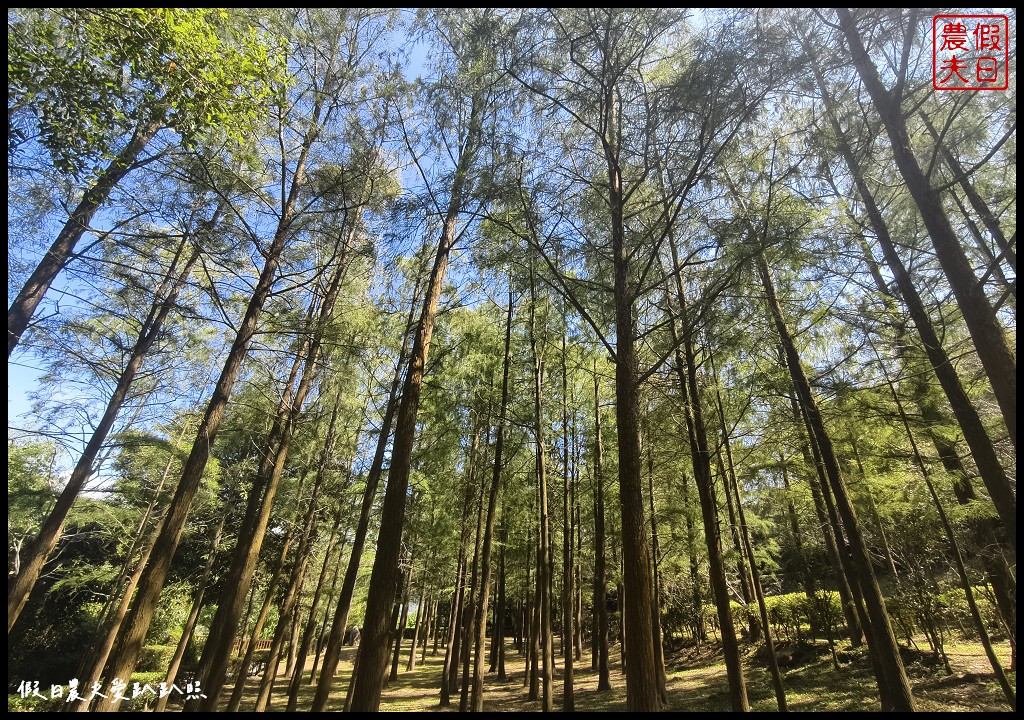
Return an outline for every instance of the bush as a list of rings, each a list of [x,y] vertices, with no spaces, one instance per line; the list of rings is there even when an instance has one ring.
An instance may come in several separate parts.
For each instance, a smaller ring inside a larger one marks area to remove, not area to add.
[[[137,666],[137,670],[142,673],[153,672],[159,672],[166,676],[166,672],[173,657],[176,647],[175,645],[146,645],[141,652],[139,661]]]

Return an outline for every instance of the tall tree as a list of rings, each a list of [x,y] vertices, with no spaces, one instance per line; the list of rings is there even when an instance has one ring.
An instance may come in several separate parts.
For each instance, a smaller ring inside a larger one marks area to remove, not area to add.
[[[9,130],[18,114],[29,114],[57,168],[85,181],[80,200],[9,308],[8,356],[15,350],[51,283],[72,258],[76,246],[116,187],[130,173],[151,161],[144,154],[161,129],[171,129],[187,144],[197,142],[204,134],[221,131],[239,138],[262,111],[277,70],[269,45],[252,32],[241,42],[227,42],[231,24],[208,9],[71,9],[27,11],[9,26]],[[87,168],[106,159],[108,163],[92,177]],[[122,70],[126,64],[132,69],[126,80]]]
[[[1003,415],[1011,443],[1016,447],[1016,368],[1015,357],[995,310],[978,281],[948,218],[938,193],[931,185],[914,154],[902,109],[905,82],[906,62],[901,65],[897,84],[892,90],[885,86],[866,50],[853,14],[848,9],[838,8],[839,25],[848,45],[854,65],[888,134],[897,167],[921,214],[936,254],[955,297]],[[903,58],[910,50],[917,17],[916,11],[911,10]],[[1005,523],[1010,511],[1001,509]]]

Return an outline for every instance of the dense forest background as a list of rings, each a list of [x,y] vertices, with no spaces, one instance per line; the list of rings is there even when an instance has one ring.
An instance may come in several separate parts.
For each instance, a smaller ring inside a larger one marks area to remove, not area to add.
[[[8,709],[379,710],[400,690],[429,700],[416,708],[503,709],[853,709],[799,687],[815,661],[827,687],[857,686],[864,709],[921,710],[922,687],[959,688],[962,652],[979,658],[969,681],[987,688],[983,708],[1015,708],[1016,177],[1015,12],[949,31],[936,10],[435,9],[12,9],[8,11],[9,384],[33,370],[30,413],[8,418]],[[933,88],[933,45],[954,33],[969,47],[1008,57],[1006,90],[951,92]],[[697,677],[720,683],[721,697],[682,692]]]

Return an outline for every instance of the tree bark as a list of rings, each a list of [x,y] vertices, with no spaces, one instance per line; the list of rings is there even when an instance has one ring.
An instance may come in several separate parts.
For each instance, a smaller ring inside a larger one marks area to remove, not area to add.
[[[18,573],[9,580],[8,601],[8,632],[9,635],[41,573],[46,562],[60,539],[65,521],[75,501],[94,470],[94,466],[139,371],[146,357],[160,335],[163,324],[174,305],[180,291],[186,282],[199,255],[198,248],[192,250],[184,264],[178,270],[178,264],[190,239],[186,236],[179,246],[169,267],[155,293],[146,317],[101,417],[67,482],[30,545],[22,551]]]
[[[839,23],[850,50],[854,65],[882,120],[889,137],[896,164],[929,232],[936,255],[952,290],[1000,408],[1012,443],[1016,448],[1016,367],[1015,358],[994,309],[977,279],[950,223],[937,191],[932,188],[914,156],[901,107],[901,99],[885,87],[861,40],[854,18],[848,9],[838,8]],[[1006,523],[1011,509],[1005,506],[1010,500],[1001,489],[1001,495],[993,497]],[[1015,538],[1015,498],[1013,498],[1012,524],[1007,526],[1010,536]]]
[[[594,438],[594,515],[595,531],[594,538],[595,554],[593,612],[595,616],[594,629],[594,641],[596,650],[594,663],[598,672],[598,691],[610,691],[609,646],[609,625],[607,607],[607,591],[605,545],[605,529],[603,479],[603,448],[601,426],[599,384],[596,360],[593,368],[595,429]]]
[[[1007,532],[1009,542],[1015,549],[1016,533],[1016,503],[1013,488],[997,456],[992,442],[975,407],[964,389],[954,365],[945,351],[922,301],[888,231],[888,227],[865,180],[859,164],[833,112],[831,99],[820,73],[817,77],[832,127],[836,134],[838,147],[850,171],[887,264],[892,272],[904,303],[921,339],[923,347],[974,458],[980,474]]]
[[[486,627],[490,587],[492,579],[492,542],[498,498],[500,492],[506,417],[509,394],[509,378],[511,359],[511,335],[513,311],[513,293],[510,277],[506,322],[504,352],[502,366],[502,384],[498,423],[496,430],[493,470],[489,491],[481,557],[481,593],[477,615],[472,690],[472,712],[483,712],[483,688],[485,653]],[[502,637],[500,631],[501,619],[496,615],[493,628],[493,642],[500,642]],[[503,592],[499,605],[499,612],[503,612]]]
[[[9,358],[22,338],[37,308],[56,277],[72,258],[75,247],[88,228],[95,214],[107,201],[111,193],[124,177],[140,165],[139,157],[164,124],[158,121],[150,121],[140,125],[126,145],[102,172],[85,192],[52,244],[20,291],[9,309],[8,336],[8,354]]]
[[[879,668],[878,681],[883,710],[909,712],[915,709],[908,679],[905,672],[883,597],[872,567],[868,549],[862,536],[858,519],[842,476],[838,462],[795,346],[776,296],[767,263],[762,254],[757,260],[759,273],[764,289],[768,307],[784,350],[791,376],[819,449],[831,490],[834,495],[850,544],[850,550],[871,626],[868,642],[874,644]]]

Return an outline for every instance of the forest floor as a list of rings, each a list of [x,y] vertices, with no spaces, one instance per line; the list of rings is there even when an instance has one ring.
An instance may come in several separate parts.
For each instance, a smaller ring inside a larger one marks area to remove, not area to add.
[[[835,670],[827,645],[800,646],[782,643],[778,648],[789,709],[796,711],[879,711],[876,685],[864,650],[840,649],[841,668]],[[978,642],[956,642],[946,646],[953,674],[934,661],[930,652],[905,651],[904,659],[918,711],[1005,711],[1009,709]],[[712,643],[671,653],[667,659],[669,711],[685,712],[728,711],[727,678],[718,646]],[[428,653],[425,663],[406,673],[407,653],[403,652],[398,680],[391,682],[382,695],[381,711],[433,712],[458,710],[459,694],[453,693],[451,707],[439,706],[439,684],[444,654],[442,649],[436,657]],[[625,683],[618,647],[613,645],[611,656],[611,691],[597,692],[597,672],[591,669],[589,647],[585,648],[584,662],[575,662],[574,698],[576,711],[625,711]],[[493,673],[485,677],[485,712],[541,711],[541,700],[528,700],[528,689],[524,685],[525,660],[509,644],[506,657],[507,681],[497,682]],[[766,661],[749,644],[745,646],[744,669],[752,711],[775,711],[776,705]],[[346,690],[355,648],[344,648],[329,709],[339,709]],[[562,660],[558,656],[555,669],[554,708],[560,711],[562,700]],[[277,681],[270,711],[284,710],[285,680]],[[258,677],[250,679],[242,706],[243,710],[253,707]],[[298,707],[309,708],[314,687],[304,684]],[[996,647],[1005,668],[1009,666],[1009,646],[1004,641]],[[1010,673],[1010,682],[1015,688],[1015,673]]]

